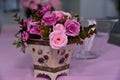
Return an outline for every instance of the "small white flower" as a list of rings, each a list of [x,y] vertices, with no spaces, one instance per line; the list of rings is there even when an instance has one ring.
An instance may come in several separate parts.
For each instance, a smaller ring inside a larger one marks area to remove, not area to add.
[[[96,20],[88,20],[88,27],[90,25],[94,25],[95,24],[96,25],[97,24]],[[95,28],[95,27],[90,29],[92,29],[94,32]]]

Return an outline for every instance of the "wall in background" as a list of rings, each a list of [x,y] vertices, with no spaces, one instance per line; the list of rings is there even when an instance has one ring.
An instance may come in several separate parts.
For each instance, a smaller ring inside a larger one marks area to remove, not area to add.
[[[81,0],[80,3],[80,14],[82,17],[89,18],[97,18],[112,17],[116,17],[117,16],[117,12],[115,8],[114,3],[110,0]]]
[[[61,0],[62,2],[62,9],[65,11],[75,13],[80,13],[80,0]]]
[[[79,13],[81,17],[88,18],[99,18],[112,17],[116,17],[117,16],[117,12],[115,8],[114,3],[110,0],[61,0],[63,4],[63,10],[71,12],[75,12]]]

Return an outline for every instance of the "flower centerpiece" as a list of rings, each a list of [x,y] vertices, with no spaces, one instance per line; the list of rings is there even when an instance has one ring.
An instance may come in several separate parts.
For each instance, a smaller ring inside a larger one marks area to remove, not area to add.
[[[81,44],[83,44],[84,39],[87,38],[96,33],[96,32],[95,28],[93,31],[92,27],[93,28],[97,25],[95,24],[91,24],[87,27],[83,27],[80,22],[79,16],[75,14],[71,15],[70,13],[59,10],[56,10],[52,8],[50,4],[46,4],[42,6],[37,10],[33,9],[32,12],[32,13],[29,18],[25,19],[21,19],[17,14],[14,15],[14,19],[17,21],[18,21],[20,29],[16,35],[15,36],[17,37],[17,41],[16,39],[13,44],[21,48],[22,51],[25,52],[25,48],[27,47],[27,44],[30,48],[31,53],[33,56],[31,57],[33,57],[35,77],[39,77],[42,73],[42,75],[47,75],[51,80],[55,80],[57,76],[58,76],[64,73],[64,74],[68,74],[71,56],[72,56],[72,48],[74,43]]]

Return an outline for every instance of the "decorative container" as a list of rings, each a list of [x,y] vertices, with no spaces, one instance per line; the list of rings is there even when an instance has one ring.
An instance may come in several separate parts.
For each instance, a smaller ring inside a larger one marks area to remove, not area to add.
[[[45,41],[44,39],[44,41],[36,40],[29,40],[28,43],[32,57],[33,61],[34,69],[34,76],[35,78],[40,77],[47,77],[51,80],[56,80],[57,77],[61,75],[68,75],[69,71],[71,58],[72,54],[72,52],[74,45],[73,43],[68,43],[68,45],[59,49],[52,49],[49,44],[49,41]]]

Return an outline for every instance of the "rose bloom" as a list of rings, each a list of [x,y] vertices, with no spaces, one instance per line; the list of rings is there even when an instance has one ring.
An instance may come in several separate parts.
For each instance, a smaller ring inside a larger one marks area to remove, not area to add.
[[[29,6],[30,9],[37,9],[38,8],[38,4],[37,4],[33,2],[33,4],[32,2]]]
[[[80,23],[75,20],[72,20],[68,19],[67,21],[66,19],[65,25],[64,23],[66,30],[66,34],[70,36],[75,36],[79,35],[80,29]]]
[[[25,27],[29,26],[29,25],[32,21],[32,19],[30,18],[26,19],[25,19],[23,23],[23,24]]]
[[[50,42],[50,46],[54,49],[60,49],[62,47],[67,46],[65,45],[69,42],[68,41],[66,34],[61,31],[57,30],[53,31],[52,34],[51,32],[49,36]]]
[[[39,26],[38,22],[32,22],[32,19],[30,18],[26,19],[24,22],[24,26],[28,27],[27,28],[27,31],[31,34],[35,34],[39,35],[43,33],[44,31],[43,30],[39,30],[40,24]]]
[[[28,39],[28,33],[24,31],[23,30],[22,37],[22,38],[25,43]]]
[[[44,14],[51,11],[51,5],[49,4],[44,5],[41,9],[40,9],[36,12],[39,14]]]
[[[56,10],[60,10],[61,8],[61,1],[59,0],[50,0],[50,2],[55,9]]]
[[[40,35],[45,31],[43,30],[39,30],[39,26],[34,26],[36,27],[31,28],[29,32],[32,34]]]
[[[53,31],[57,30],[65,32],[66,31],[64,25],[62,24],[55,24],[57,25],[53,26]]]
[[[38,24],[38,22],[32,22],[32,20],[33,19],[29,18],[25,20],[24,19],[24,24],[23,24],[26,28],[27,26],[27,30],[29,33],[31,29],[35,27],[36,27],[40,26]]]
[[[43,17],[42,22],[46,25],[52,26],[57,22],[56,19],[56,18],[55,14],[53,14],[49,12],[47,12]]]
[[[41,2],[41,0],[32,0],[35,2],[33,3],[40,4]]]
[[[53,11],[53,14],[55,14],[57,19],[57,21],[62,22],[63,21],[63,17],[66,16],[68,17],[66,18],[71,18],[71,14],[67,12],[61,11]]]
[[[24,8],[28,8],[30,3],[30,0],[22,0],[22,5]]]
[[[63,11],[54,11],[51,13],[55,14],[55,15],[57,19],[57,21],[62,22],[62,20],[64,13]]]

